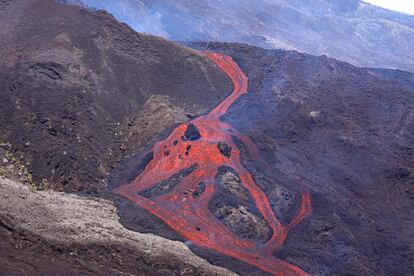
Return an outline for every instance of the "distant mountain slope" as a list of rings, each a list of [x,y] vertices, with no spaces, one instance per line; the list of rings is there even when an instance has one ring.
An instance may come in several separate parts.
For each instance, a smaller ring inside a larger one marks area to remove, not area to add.
[[[120,20],[127,23],[137,31],[159,35],[177,41],[214,41],[241,42],[266,48],[278,48],[293,49],[316,55],[325,55],[349,62],[357,66],[397,68],[414,72],[414,16],[393,12],[355,0],[256,0],[231,0],[227,1],[213,0],[117,0],[111,1],[89,0],[78,0],[89,6],[106,10],[112,13]]]

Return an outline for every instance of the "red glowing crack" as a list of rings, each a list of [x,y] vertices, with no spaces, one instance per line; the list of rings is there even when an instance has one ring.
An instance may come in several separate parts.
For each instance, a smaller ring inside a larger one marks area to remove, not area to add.
[[[240,161],[240,152],[232,140],[232,136],[237,137],[246,145],[252,158],[259,159],[255,144],[248,137],[244,136],[231,126],[221,121],[220,117],[225,114],[236,99],[247,92],[248,79],[236,63],[228,56],[215,53],[202,52],[227,74],[232,81],[234,88],[232,94],[228,97],[208,114],[178,126],[168,138],[155,144],[153,148],[154,157],[141,174],[132,182],[115,189],[114,192],[126,198],[157,216],[183,237],[199,247],[210,249],[235,258],[250,264],[264,271],[277,275],[309,275],[298,267],[274,257],[272,253],[283,244],[289,229],[300,223],[311,211],[311,198],[309,193],[303,193],[299,210],[289,225],[283,226],[276,217],[270,205],[266,194],[256,185],[252,176],[242,165]],[[224,165],[232,168],[238,173],[242,184],[249,192],[257,208],[273,231],[272,237],[265,243],[256,243],[239,237],[228,229],[209,211],[208,204],[216,191],[215,179],[218,169]],[[140,195],[139,193],[152,188],[157,184],[168,179],[179,172],[196,164],[196,169],[186,177],[170,192],[150,199]],[[195,125],[201,137],[193,141],[184,139],[186,130],[189,124]],[[222,154],[217,147],[217,142],[226,142],[232,149],[230,158]],[[188,196],[188,191],[195,191],[199,182],[205,182],[205,191],[196,198]],[[191,150],[187,155],[188,146],[191,146]]]

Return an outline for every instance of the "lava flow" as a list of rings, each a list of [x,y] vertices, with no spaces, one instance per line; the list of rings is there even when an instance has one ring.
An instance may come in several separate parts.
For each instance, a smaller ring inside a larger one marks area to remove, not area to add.
[[[225,114],[236,99],[247,92],[248,79],[231,57],[215,53],[202,52],[227,74],[232,81],[234,88],[232,94],[228,97],[208,114],[182,124],[177,127],[168,138],[155,144],[153,148],[153,158],[147,165],[142,173],[133,181],[114,190],[114,192],[130,200],[139,206],[146,209],[161,219],[183,237],[199,247],[210,249],[235,258],[250,264],[264,271],[277,275],[309,275],[298,267],[274,257],[272,253],[283,244],[289,229],[301,222],[311,212],[311,198],[309,193],[303,193],[301,205],[299,210],[289,225],[285,226],[277,219],[270,205],[266,194],[256,185],[252,176],[242,165],[240,159],[240,151],[233,141],[232,137],[236,137],[246,145],[252,158],[257,160],[258,156],[256,146],[248,137],[244,136],[231,126],[221,121],[220,117]],[[260,243],[241,238],[232,232],[213,215],[208,205],[217,188],[215,181],[218,169],[223,166],[231,167],[238,174],[242,184],[248,191],[258,210],[272,230],[272,237],[264,243]],[[177,176],[181,173],[181,181],[172,187],[166,186],[155,189],[162,183]],[[154,196],[146,196],[145,193],[154,190],[159,192]]]

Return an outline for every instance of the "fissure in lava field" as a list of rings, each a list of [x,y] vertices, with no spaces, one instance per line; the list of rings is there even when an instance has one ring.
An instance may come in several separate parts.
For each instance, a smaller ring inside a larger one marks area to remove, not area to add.
[[[248,137],[244,136],[231,126],[221,121],[220,117],[225,114],[236,99],[247,92],[248,79],[236,63],[229,56],[208,52],[202,52],[227,74],[233,83],[234,88],[233,93],[208,114],[194,119],[177,127],[168,138],[155,144],[153,148],[153,158],[147,165],[142,173],[131,183],[116,188],[114,192],[126,198],[157,216],[183,237],[199,247],[212,250],[235,258],[250,264],[264,271],[277,275],[308,275],[303,270],[289,263],[276,258],[272,253],[283,244],[289,230],[302,221],[311,211],[311,198],[309,193],[303,193],[300,208],[289,225],[285,226],[278,220],[270,206],[269,201],[265,193],[256,185],[252,176],[242,165],[240,159],[240,151],[233,141],[232,137],[236,137],[246,145],[252,159],[258,159],[258,153],[255,145]],[[213,215],[208,206],[216,190],[216,177],[218,169],[223,166],[231,167],[239,176],[242,184],[248,191],[258,210],[272,230],[272,236],[265,243],[255,242],[239,237],[228,229],[222,222]],[[175,185],[171,186],[167,189],[159,188],[159,184],[178,175]]]

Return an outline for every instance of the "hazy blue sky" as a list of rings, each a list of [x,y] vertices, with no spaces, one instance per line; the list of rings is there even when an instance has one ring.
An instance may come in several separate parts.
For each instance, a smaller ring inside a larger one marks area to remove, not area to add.
[[[364,0],[364,2],[370,3],[379,6],[389,9],[398,11],[403,12],[414,15],[414,0]]]

